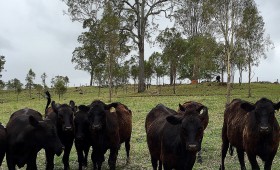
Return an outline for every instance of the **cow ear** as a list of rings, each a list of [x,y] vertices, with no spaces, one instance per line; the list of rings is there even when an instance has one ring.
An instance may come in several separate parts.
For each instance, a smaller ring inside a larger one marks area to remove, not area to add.
[[[175,125],[180,124],[182,121],[183,120],[179,117],[172,115],[171,116],[167,116],[166,119],[170,124]]]
[[[54,102],[56,101],[52,101],[51,106],[54,112],[57,113],[58,113],[58,105]]]
[[[29,120],[30,124],[34,127],[38,127],[39,126],[39,122],[32,116],[29,116]]]
[[[275,110],[279,110],[280,106],[280,102],[279,102],[275,104],[274,103],[274,108]]]
[[[244,110],[248,112],[249,112],[255,109],[255,106],[247,102],[245,102],[241,104],[240,107]]]
[[[180,104],[179,105],[179,110],[183,112],[187,111],[186,110],[186,108]]]
[[[77,106],[75,106],[75,102],[72,100],[70,100],[69,104],[71,108],[74,113],[77,111]]]
[[[78,105],[78,109],[82,111],[87,112],[89,111],[90,107],[84,105],[80,105],[79,107]]]
[[[108,110],[112,107],[116,108],[119,104],[119,102],[114,102],[105,106],[105,110]]]
[[[200,109],[199,113],[200,111],[199,117],[203,125],[204,129],[207,127],[209,119],[208,110],[209,109],[205,106],[202,106],[202,109]]]

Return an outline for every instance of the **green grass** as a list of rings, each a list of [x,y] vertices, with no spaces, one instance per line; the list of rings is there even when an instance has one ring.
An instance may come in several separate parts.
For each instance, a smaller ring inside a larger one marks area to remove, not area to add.
[[[143,93],[139,94],[135,92],[133,86],[129,86],[127,92],[120,87],[116,93],[114,90],[112,101],[118,101],[127,105],[133,111],[133,127],[131,143],[131,161],[129,165],[125,165],[126,158],[124,148],[124,146],[121,147],[117,162],[117,170],[128,169],[152,169],[146,142],[146,136],[144,126],[146,114],[159,103],[161,103],[173,109],[177,110],[178,104],[191,100],[199,102],[205,105],[209,108],[209,124],[205,132],[202,146],[203,150],[202,156],[204,162],[200,164],[195,163],[194,170],[218,170],[221,158],[220,154],[221,146],[221,131],[223,120],[223,113],[226,100],[226,87],[213,83],[206,83],[195,85],[180,85],[176,86],[176,94],[173,94],[173,86],[162,86],[159,94],[159,87],[153,86],[148,90]],[[3,124],[7,123],[10,115],[15,111],[22,108],[29,107],[44,113],[46,99],[39,99],[34,90],[32,95],[33,99],[30,99],[27,91],[23,91],[19,96],[19,101],[17,101],[17,97],[15,93],[10,91],[0,91],[0,120]],[[242,84],[240,87],[237,83],[233,85],[232,95],[231,99],[236,98],[241,98],[253,102],[262,97],[266,97],[275,102],[279,102],[280,85],[274,84],[258,84],[256,83],[252,85],[252,97],[248,99],[248,84]],[[102,88],[99,96],[97,87],[80,87],[83,94],[79,94],[79,90],[75,88],[69,88],[66,94],[59,100],[57,96],[51,91],[53,100],[60,103],[69,103],[70,100],[74,100],[77,105],[84,104],[88,104],[95,99],[100,99],[109,104],[108,88]],[[227,155],[226,160],[226,169],[233,170],[239,169],[239,164],[235,151],[234,156]],[[78,163],[74,145],[73,147],[70,159],[70,165],[72,169],[77,169]],[[39,169],[45,169],[45,162],[44,151],[40,151],[38,158],[38,165]],[[278,151],[273,163],[273,169],[276,170],[280,168],[280,154]],[[56,158],[55,166],[58,170],[63,169],[62,156]],[[103,164],[103,169],[109,169],[107,159]],[[7,169],[5,160],[1,169]],[[246,165],[249,170],[250,165],[246,157]],[[89,170],[92,166],[91,161],[89,156]],[[259,159],[260,166],[264,165]],[[280,117],[278,111],[275,116]],[[105,157],[108,159],[108,152]]]

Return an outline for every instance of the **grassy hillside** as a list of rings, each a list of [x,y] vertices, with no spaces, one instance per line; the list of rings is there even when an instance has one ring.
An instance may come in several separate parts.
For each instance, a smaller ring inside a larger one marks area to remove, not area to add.
[[[217,170],[220,163],[221,131],[223,120],[223,114],[226,98],[226,87],[215,83],[207,83],[195,85],[180,85],[176,86],[176,94],[173,94],[173,86],[167,86],[159,87],[153,86],[145,92],[140,94],[134,92],[133,86],[129,86],[127,90],[120,88],[114,92],[112,101],[118,101],[127,105],[133,111],[133,127],[131,145],[131,163],[125,166],[125,155],[124,146],[122,146],[118,158],[117,165],[117,169],[152,169],[146,142],[146,137],[144,125],[146,114],[159,103],[161,103],[173,109],[177,110],[178,104],[191,100],[199,102],[207,106],[209,110],[210,121],[205,133],[203,141],[203,164],[195,164],[194,169],[213,170]],[[23,91],[19,96],[18,102],[17,97],[15,93],[10,91],[0,91],[0,122],[6,124],[11,114],[15,111],[22,108],[29,107],[44,113],[46,99],[40,99],[34,90],[32,95],[32,99],[30,99],[27,91]],[[66,94],[59,100],[57,95],[50,91],[52,95],[52,99],[60,103],[69,103],[70,100],[74,100],[76,105],[85,104],[89,104],[92,100],[97,99],[103,100],[105,103],[109,103],[107,88],[102,88],[99,96],[98,88],[94,87],[80,87],[78,88],[69,88]],[[232,98],[241,98],[253,102],[262,97],[266,97],[275,102],[279,101],[280,85],[274,84],[252,84],[252,97],[248,99],[248,85],[243,83],[240,87],[238,84],[233,84]],[[240,169],[236,153],[232,157],[227,154],[226,161],[226,168],[231,170]],[[73,147],[70,160],[70,166],[74,169],[78,168],[77,158],[74,146]],[[41,151],[38,160],[38,166],[40,170],[45,168],[44,152]],[[278,152],[273,163],[273,169],[279,169],[280,165],[280,152]],[[61,158],[56,158],[56,169],[63,169]],[[108,169],[107,159],[103,165],[103,169]],[[2,169],[7,169],[6,160],[2,166]],[[246,157],[246,166],[250,169],[249,163]],[[278,111],[276,116],[280,117]],[[260,164],[263,165],[259,159]],[[90,163],[91,168],[91,160]]]

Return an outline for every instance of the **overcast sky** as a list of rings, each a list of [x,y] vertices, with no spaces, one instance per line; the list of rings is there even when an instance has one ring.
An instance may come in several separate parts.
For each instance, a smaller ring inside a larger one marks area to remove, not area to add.
[[[35,83],[41,83],[41,75],[45,72],[47,75],[47,81],[50,85],[50,79],[58,75],[63,76],[68,76],[70,81],[70,86],[88,85],[90,77],[88,73],[74,69],[75,63],[71,63],[73,49],[78,46],[77,38],[83,30],[81,24],[77,22],[72,22],[69,17],[63,14],[63,10],[67,10],[67,6],[59,0],[0,0],[0,55],[4,55],[6,59],[2,78],[5,82],[12,79],[16,78],[26,85],[25,78],[30,68],[36,73]],[[267,1],[261,0],[257,0],[258,7],[264,19],[266,32],[270,37],[274,44],[275,48],[267,53],[268,59],[262,60],[260,66],[253,68],[254,75],[253,82],[258,77],[259,81],[275,81],[280,78],[280,36],[279,32],[280,24],[280,0],[275,0]],[[145,55],[149,56],[155,49],[147,45]],[[245,81],[248,75],[243,75]]]

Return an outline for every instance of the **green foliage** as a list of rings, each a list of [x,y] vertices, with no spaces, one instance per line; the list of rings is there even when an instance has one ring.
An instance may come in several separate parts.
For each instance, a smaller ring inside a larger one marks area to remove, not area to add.
[[[67,76],[66,77],[62,76],[56,76],[56,77],[52,79],[52,82],[55,93],[59,96],[59,101],[62,95],[63,97],[63,94],[65,94],[67,90],[67,83],[69,83],[69,80]]]
[[[178,71],[180,76],[179,79],[183,79],[187,78],[191,80],[203,79],[210,80],[219,72],[219,57],[221,53],[219,46],[214,37],[212,37],[209,35],[201,36],[203,35],[196,35],[198,36],[191,37],[186,40],[186,49],[185,53],[180,59],[180,61],[178,65]]]

